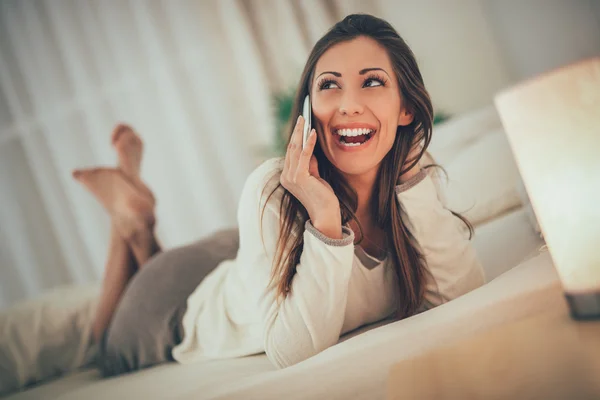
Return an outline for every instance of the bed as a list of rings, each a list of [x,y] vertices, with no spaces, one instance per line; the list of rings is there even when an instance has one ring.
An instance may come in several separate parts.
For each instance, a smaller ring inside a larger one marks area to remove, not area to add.
[[[475,246],[484,266],[487,283],[478,289],[436,308],[400,321],[386,320],[360,328],[343,336],[338,344],[307,360],[283,370],[277,370],[263,354],[235,359],[213,361],[191,365],[168,364],[109,379],[101,379],[97,370],[88,367],[95,348],[84,343],[71,343],[78,350],[66,357],[70,372],[62,373],[50,360],[46,369],[29,375],[45,378],[39,382],[23,387],[27,372],[19,372],[21,381],[6,398],[12,400],[39,399],[84,399],[89,400],[109,398],[182,399],[379,399],[384,398],[389,371],[393,364],[431,349],[542,311],[551,307],[566,307],[555,270],[527,203],[526,193],[519,191],[519,178],[515,166],[505,167],[510,153],[499,140],[503,135],[494,109],[490,106],[459,117],[436,129],[440,139],[432,145],[432,153],[451,176],[466,176],[457,191],[448,193],[451,207],[464,211],[476,225]],[[48,305],[53,301],[71,304],[74,314],[66,316],[77,334],[89,328],[89,316],[97,294],[97,286],[83,288],[64,288],[28,306]],[[502,166],[502,172],[491,170],[474,174],[473,163],[484,162]],[[42,346],[29,352],[25,365],[44,355]],[[7,329],[8,324],[0,319],[0,328]]]

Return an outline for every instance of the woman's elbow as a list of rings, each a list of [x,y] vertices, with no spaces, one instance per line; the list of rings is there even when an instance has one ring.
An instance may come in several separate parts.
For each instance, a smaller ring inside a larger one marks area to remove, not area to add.
[[[265,340],[265,352],[269,360],[279,369],[283,369],[301,362],[311,357],[319,352],[319,351],[312,346],[304,345],[290,341],[283,341]]]
[[[284,351],[286,350],[280,351],[283,349],[265,349],[265,352],[268,358],[277,369],[283,369],[296,364],[310,357],[310,355],[303,356],[295,353],[289,352]]]

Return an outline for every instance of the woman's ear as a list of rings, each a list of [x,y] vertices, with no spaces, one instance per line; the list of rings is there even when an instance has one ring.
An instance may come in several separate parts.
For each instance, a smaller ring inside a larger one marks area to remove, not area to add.
[[[401,126],[406,126],[412,123],[414,118],[414,115],[409,111],[405,109],[400,112],[398,119],[398,125]]]

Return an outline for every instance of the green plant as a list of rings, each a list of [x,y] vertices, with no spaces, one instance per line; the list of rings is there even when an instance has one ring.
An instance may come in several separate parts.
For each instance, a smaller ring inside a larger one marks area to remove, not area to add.
[[[295,96],[295,89],[290,89],[287,91],[278,93],[273,96],[273,100],[275,113],[276,130],[276,134],[273,151],[278,156],[284,156],[287,143],[287,136],[288,126]]]
[[[452,116],[442,111],[439,112],[434,112],[433,125],[443,122],[447,120]]]
[[[284,156],[285,154],[287,144],[288,122],[289,124],[293,104],[295,96],[295,88],[275,94],[273,98],[276,127],[276,135],[273,146],[272,152],[277,156]],[[445,121],[451,117],[451,115],[441,111],[439,112],[434,112],[434,116],[433,123],[434,125]]]

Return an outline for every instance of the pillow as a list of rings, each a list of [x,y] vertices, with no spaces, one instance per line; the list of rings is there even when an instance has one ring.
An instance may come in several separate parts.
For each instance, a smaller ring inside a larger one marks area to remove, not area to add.
[[[502,127],[500,119],[494,106],[490,105],[477,110],[461,114],[453,117],[445,122],[435,125],[433,129],[432,140],[428,149],[434,156],[437,162],[444,165],[449,163],[459,156],[463,149],[467,148],[470,144],[480,139],[483,135]]]
[[[520,176],[503,129],[501,127],[486,131],[481,131],[477,136],[472,135],[462,148],[456,147],[458,153],[451,157],[446,155],[447,162],[442,162],[432,150],[433,156],[445,169],[448,174],[448,179],[445,189],[446,206],[450,209],[464,215],[475,227],[520,206],[522,202],[515,184]],[[464,133],[463,138],[468,135]]]
[[[21,389],[28,385],[90,364],[96,355],[97,346],[93,345],[91,329],[99,292],[99,285],[58,287],[34,299],[25,301],[0,312],[0,396],[15,390]]]
[[[472,243],[482,264],[487,283],[517,265],[527,260],[532,256],[537,254],[544,244],[536,232],[532,229],[526,212],[524,208],[521,208],[477,227]]]

